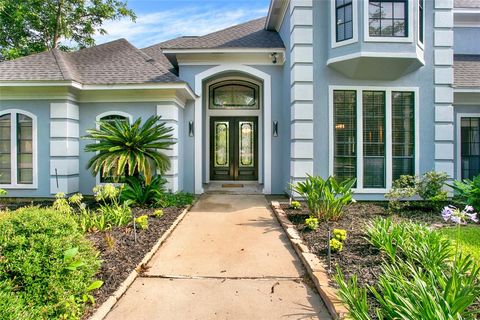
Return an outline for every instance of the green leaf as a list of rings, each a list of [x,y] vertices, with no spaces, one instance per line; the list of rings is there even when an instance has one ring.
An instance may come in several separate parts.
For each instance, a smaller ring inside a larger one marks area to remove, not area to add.
[[[92,282],[86,290],[88,292],[95,290],[101,287],[104,283],[104,282],[100,280],[95,280],[97,281]]]

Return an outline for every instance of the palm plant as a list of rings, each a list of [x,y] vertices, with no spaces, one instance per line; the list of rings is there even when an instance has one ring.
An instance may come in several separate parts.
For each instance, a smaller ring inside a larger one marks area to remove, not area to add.
[[[145,178],[145,183],[150,184],[153,172],[157,169],[162,173],[169,169],[170,165],[170,159],[159,150],[169,150],[172,145],[175,144],[170,133],[173,129],[168,127],[164,122],[160,122],[161,116],[151,116],[142,126],[140,117],[132,124],[120,120],[110,121],[99,121],[99,129],[87,130],[87,135],[82,139],[93,140],[96,142],[86,145],[85,152],[97,152],[87,163],[87,168],[91,170],[92,174],[96,175],[100,172],[111,172],[117,176],[127,175],[128,176],[136,176],[143,175]]]

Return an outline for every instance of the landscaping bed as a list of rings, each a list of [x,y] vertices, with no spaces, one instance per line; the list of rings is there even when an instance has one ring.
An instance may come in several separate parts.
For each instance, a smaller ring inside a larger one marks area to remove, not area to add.
[[[394,221],[401,221],[410,220],[439,228],[446,225],[439,213],[427,212],[423,210],[409,211],[405,210],[403,214],[387,214],[387,203],[377,202],[357,202],[344,207],[344,213],[339,220],[328,222],[331,229],[343,229],[347,231],[347,238],[344,243],[343,250],[339,253],[331,253],[332,276],[335,272],[336,266],[340,267],[346,278],[349,278],[356,273],[359,286],[374,285],[380,274],[380,266],[385,257],[383,253],[367,241],[365,237],[366,225],[378,217],[389,217]],[[300,234],[312,253],[316,254],[321,261],[327,265],[327,246],[328,230],[326,222],[321,222],[316,230],[310,230],[305,226],[304,221],[310,214],[307,207],[302,202],[302,208],[295,210],[291,208],[288,203],[281,203],[281,207],[286,213],[289,219],[297,228]],[[331,276],[330,285],[339,288]],[[369,302],[374,303],[373,297],[369,296]]]
[[[88,318],[101,304],[109,298],[137,266],[160,238],[170,227],[185,208],[170,207],[163,209],[164,215],[159,218],[151,216],[156,209],[144,208],[131,208],[135,216],[148,215],[148,230],[137,230],[137,243],[135,240],[132,226],[124,227],[115,227],[108,231],[88,233],[86,236],[100,253],[100,257],[102,263],[96,278],[104,282],[103,286],[93,293],[95,300],[95,305],[89,308],[83,318]]]

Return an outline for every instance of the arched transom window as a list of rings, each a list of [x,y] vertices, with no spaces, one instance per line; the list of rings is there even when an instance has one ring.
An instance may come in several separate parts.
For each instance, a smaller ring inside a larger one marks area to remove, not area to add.
[[[120,121],[128,123],[132,122],[131,121],[131,116],[127,114],[123,113],[109,113],[104,115],[100,115],[97,119],[99,121],[112,123],[116,121]],[[118,176],[114,173],[115,167],[109,172],[105,172],[101,169],[99,176],[99,183],[119,183],[125,181],[125,176]]]
[[[259,109],[259,86],[253,83],[246,81],[230,81],[221,81],[210,86],[210,109],[223,109],[227,108],[234,109],[232,108],[245,109]]]
[[[36,119],[32,114],[18,110],[7,110],[0,113],[0,186],[7,187],[33,187],[36,181],[35,162],[36,157],[35,142]]]

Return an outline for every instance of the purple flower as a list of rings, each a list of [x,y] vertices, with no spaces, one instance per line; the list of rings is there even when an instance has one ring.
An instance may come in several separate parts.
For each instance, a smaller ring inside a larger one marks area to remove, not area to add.
[[[468,205],[467,205],[464,210],[466,212],[474,212],[474,208],[472,206]]]
[[[466,216],[472,221],[476,223],[478,223],[477,213],[466,213]]]
[[[462,219],[458,216],[454,215],[452,215],[450,219],[451,221],[455,223],[460,224],[462,223]]]
[[[454,210],[453,208],[449,206],[445,206],[443,210],[442,211],[442,217],[443,217],[445,221],[447,221],[452,217]]]

